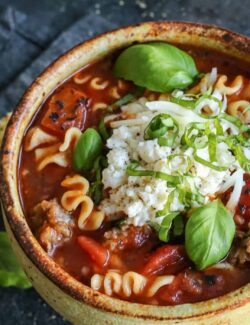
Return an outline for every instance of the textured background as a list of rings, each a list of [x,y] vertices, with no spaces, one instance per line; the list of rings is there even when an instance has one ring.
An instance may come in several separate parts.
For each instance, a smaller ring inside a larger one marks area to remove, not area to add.
[[[113,28],[142,21],[155,20],[181,20],[208,23],[231,29],[237,32],[250,36],[249,10],[249,0],[236,1],[232,0],[217,1],[213,0],[206,1],[202,0],[137,0],[133,1],[125,0],[39,0],[0,0],[0,115],[7,111],[12,110],[25,89],[37,75],[54,59],[60,54],[74,45],[94,35]],[[68,324],[43,301],[33,289],[23,290],[12,288],[0,289],[0,325],[42,325],[46,324],[59,325]]]

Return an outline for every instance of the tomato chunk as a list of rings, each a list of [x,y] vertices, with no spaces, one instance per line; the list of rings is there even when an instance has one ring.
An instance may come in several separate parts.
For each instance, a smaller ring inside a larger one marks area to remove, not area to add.
[[[88,100],[85,94],[81,91],[77,90],[70,86],[64,86],[54,93],[54,95],[47,101],[46,106],[47,111],[42,119],[41,124],[46,128],[52,131],[57,134],[63,134],[68,128],[73,127],[77,127],[82,130],[84,126],[86,118],[88,104]]]
[[[142,273],[146,275],[157,275],[167,271],[172,274],[180,271],[188,265],[188,259],[186,255],[184,247],[181,245],[166,245],[156,250],[156,252],[150,256],[147,262],[143,268]]]
[[[83,251],[87,253],[95,264],[101,267],[105,267],[107,264],[109,260],[110,255],[108,250],[102,246],[97,242],[93,239],[85,236],[79,236],[78,239],[78,243]]]

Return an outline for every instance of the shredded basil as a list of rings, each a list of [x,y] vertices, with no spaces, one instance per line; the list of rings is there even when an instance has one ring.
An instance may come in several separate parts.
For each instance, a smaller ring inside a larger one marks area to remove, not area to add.
[[[249,172],[250,170],[250,161],[245,155],[242,148],[238,143],[234,148],[233,150],[236,157],[240,165],[244,170]]]
[[[98,205],[101,201],[103,198],[103,193],[102,174],[102,170],[107,167],[107,159],[105,156],[101,155],[100,155],[95,160],[92,172],[94,174],[95,180],[96,181],[92,182],[90,188],[89,193],[95,204]]]
[[[184,223],[182,215],[179,214],[174,218],[173,223],[173,235],[176,236],[181,236],[184,232]]]
[[[219,136],[223,136],[224,134],[224,132],[219,119],[218,116],[216,119],[215,117],[214,123],[216,131],[216,134]]]
[[[158,210],[156,214],[156,217],[160,217],[165,215],[170,212],[170,208],[172,203],[174,199],[175,193],[177,191],[173,190],[172,190],[169,195],[164,207],[162,210]]]
[[[104,122],[104,118],[102,118],[98,126],[98,130],[100,135],[101,135],[103,141],[106,142],[106,141],[110,136],[110,135]]]
[[[216,156],[217,142],[217,138],[215,134],[211,133],[208,136],[208,145],[209,157],[211,162],[215,162],[217,160]]]
[[[107,109],[108,112],[112,112],[116,109],[131,102],[137,98],[138,97],[142,96],[145,90],[145,88],[141,87],[136,87],[136,89],[131,93],[129,93],[119,99],[110,105],[109,106]]]
[[[159,238],[161,241],[168,242],[169,240],[169,232],[171,228],[173,220],[179,215],[179,212],[172,212],[168,214],[167,214],[162,221],[160,225],[159,234]]]
[[[170,99],[170,101],[183,107],[193,109],[195,108],[197,100],[196,99],[194,100],[188,100],[177,97],[173,97],[173,95]]]
[[[158,138],[158,144],[161,146],[167,146],[172,147],[178,134],[179,128],[178,124],[170,115],[166,114],[159,114],[152,119],[146,128],[144,134],[144,138],[145,140],[154,139]]]
[[[205,131],[205,127],[204,123],[200,123],[192,122],[193,123],[189,123],[185,130],[183,140],[188,146],[193,148],[196,149],[201,149],[206,147],[208,143],[208,139],[204,131]]]
[[[139,165],[140,164],[136,161],[132,161],[128,166],[126,169],[127,174],[130,176],[148,176],[164,180],[172,184],[176,184],[181,183],[182,179],[181,176],[173,176],[159,171],[145,170],[141,169],[137,169],[137,168]]]
[[[198,156],[196,151],[195,149],[193,155],[195,160],[200,163],[208,167],[217,171],[225,171],[230,167],[228,166],[222,166],[216,165],[211,162],[204,159]]]

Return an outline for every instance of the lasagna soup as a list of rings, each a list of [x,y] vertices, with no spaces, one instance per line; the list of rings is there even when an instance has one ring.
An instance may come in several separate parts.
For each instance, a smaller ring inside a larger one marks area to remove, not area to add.
[[[18,173],[20,197],[27,220],[38,241],[50,257],[77,280],[97,291],[113,297],[139,303],[158,305],[172,305],[197,302],[220,296],[239,288],[250,281],[250,130],[250,70],[247,65],[221,54],[197,48],[181,48],[162,43],[150,43],[142,45],[136,45],[84,67],[57,87],[45,100],[26,132],[21,150]]]

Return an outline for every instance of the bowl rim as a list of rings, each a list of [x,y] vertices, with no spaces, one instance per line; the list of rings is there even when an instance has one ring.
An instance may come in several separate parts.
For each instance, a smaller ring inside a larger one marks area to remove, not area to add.
[[[94,290],[78,281],[71,276],[52,260],[42,248],[33,235],[26,221],[23,213],[16,205],[17,196],[12,193],[18,192],[18,185],[15,181],[15,177],[16,170],[13,170],[13,158],[19,156],[20,152],[13,151],[15,139],[18,135],[25,113],[29,108],[31,98],[36,92],[41,80],[45,79],[50,74],[55,72],[59,66],[67,65],[69,56],[74,54],[81,50],[98,43],[106,37],[111,35],[116,36],[121,32],[125,33],[129,36],[136,30],[142,28],[148,28],[151,36],[155,33],[161,33],[164,28],[171,28],[184,33],[186,32],[203,37],[213,38],[227,48],[229,46],[235,48],[239,53],[249,56],[250,50],[250,38],[225,29],[210,25],[197,23],[178,21],[160,21],[158,22],[146,22],[116,29],[99,35],[81,43],[66,52],[51,63],[35,80],[28,88],[20,101],[14,110],[5,132],[2,147],[0,161],[0,192],[3,208],[8,222],[16,240],[21,247],[23,251],[36,267],[50,280],[71,297],[77,300],[107,312],[143,319],[160,320],[169,320],[173,321],[190,319],[207,316],[212,316],[226,310],[230,310],[246,304],[250,302],[250,283],[244,286],[223,296],[206,301],[196,303],[173,306],[156,306],[133,303],[107,296]],[[18,195],[18,206],[20,205],[20,198]],[[29,125],[25,124],[25,129]]]

